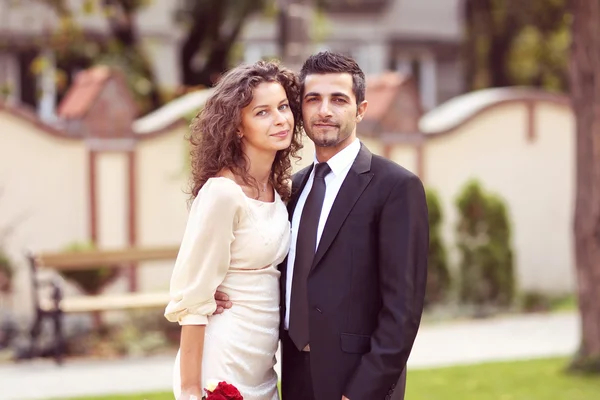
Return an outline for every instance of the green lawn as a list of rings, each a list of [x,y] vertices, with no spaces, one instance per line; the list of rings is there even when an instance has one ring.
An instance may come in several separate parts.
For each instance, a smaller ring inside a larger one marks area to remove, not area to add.
[[[66,400],[173,400],[174,398],[172,392],[162,392],[160,393],[152,393],[132,395],[123,395],[103,396],[81,397]]]
[[[563,371],[569,360],[563,359],[545,359],[541,360],[484,364],[475,366],[464,366],[429,370],[409,371],[406,400],[590,400],[600,399],[600,377],[587,377],[567,375]]]
[[[425,370],[409,371],[406,400],[595,400],[600,399],[600,376],[596,378],[565,375],[563,370],[568,361],[564,359],[545,359],[531,361],[496,363]],[[166,393],[78,398],[73,400],[173,400],[172,393]]]

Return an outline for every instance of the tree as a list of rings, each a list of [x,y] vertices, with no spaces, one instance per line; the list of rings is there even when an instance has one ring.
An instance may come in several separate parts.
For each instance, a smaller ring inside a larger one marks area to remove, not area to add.
[[[266,5],[273,5],[272,1],[258,0],[186,0],[179,11],[179,20],[184,26],[187,32],[180,51],[180,64],[184,86],[212,86],[219,76],[230,67],[229,62],[235,44],[247,19],[253,14],[264,9]]]
[[[517,21],[513,13],[507,12],[506,1],[482,0],[466,0],[465,5],[465,21],[467,34],[465,40],[465,58],[467,62],[467,70],[465,75],[469,81],[467,83],[467,88],[476,88],[489,86],[494,87],[508,86],[510,81],[507,71],[507,63],[509,51],[513,41],[517,34]]]
[[[219,76],[230,67],[231,61],[235,61],[235,46],[244,25],[250,17],[259,13],[277,20],[279,50],[277,56],[290,68],[299,69],[307,54],[308,45],[310,41],[309,32],[311,9],[326,10],[333,3],[342,8],[346,2],[348,7],[357,6],[361,1],[355,0],[188,0],[183,2],[179,19],[185,27],[187,33],[181,49],[180,58],[183,81],[184,86],[212,86]]]
[[[282,61],[289,67],[294,70],[299,71],[305,59],[309,56],[308,51],[308,45],[311,40],[309,32],[310,20],[310,8],[313,6],[314,0],[280,0],[280,6],[278,18],[279,26],[279,51]],[[314,5],[320,9],[324,6],[323,1],[318,1]]]
[[[464,51],[466,88],[470,90],[488,87],[498,87],[518,85],[526,85],[546,88],[550,90],[563,91],[567,90],[567,49],[569,41],[569,31],[570,19],[566,0],[529,0],[525,2],[520,0],[466,0],[464,4],[465,37],[463,49]]]
[[[572,0],[572,8],[574,19],[572,27],[572,44],[570,70],[572,106],[575,112],[576,131],[576,203],[574,221],[575,255],[578,289],[578,297],[581,316],[581,343],[579,352],[572,366],[576,369],[592,370],[600,374],[600,0]]]
[[[512,44],[508,62],[508,69],[513,84],[540,87],[545,89],[564,92],[568,91],[568,49],[570,41],[570,32],[571,16],[567,6],[567,0],[532,0],[524,2],[515,3],[515,0],[511,0],[510,10],[515,13],[520,25],[519,31]]]
[[[96,63],[116,65],[124,72],[143,113],[158,108],[163,102],[149,59],[144,54],[134,17],[138,11],[151,4],[153,0],[84,0],[84,13],[98,13],[104,15],[110,28],[109,37],[100,39],[91,37],[78,26],[72,9],[66,0],[35,0],[49,6],[60,19],[59,29],[52,35],[52,48],[56,52],[58,68],[62,73],[63,88],[71,85],[71,74],[77,70],[87,68]],[[218,78],[228,68],[243,26],[250,16],[259,11],[274,9],[275,0],[187,0],[182,2],[177,11],[177,19],[183,28],[184,37],[180,51],[180,64],[183,86],[192,87],[211,87]]]
[[[127,81],[138,102],[143,113],[157,108],[163,103],[160,95],[159,90],[150,62],[143,52],[134,18],[136,13],[144,7],[150,4],[152,0],[87,0],[83,2],[83,13],[88,14],[101,14],[106,18],[110,30],[108,36],[104,38],[92,37],[78,25],[75,14],[66,0],[35,0],[50,7],[59,19],[58,29],[50,35],[50,47],[54,52],[58,69],[62,77],[62,87],[68,87],[72,82],[71,77],[75,71],[86,68],[98,63],[118,66],[127,75]],[[38,70],[43,69],[44,63],[38,60]]]
[[[114,59],[115,63],[126,67],[126,71],[133,75],[132,78],[136,80],[136,84],[137,90],[133,92],[140,92],[140,87],[145,88],[144,98],[148,103],[147,108],[154,109],[162,105],[162,101],[159,90],[153,71],[151,63],[142,50],[138,32],[135,22],[135,14],[141,9],[149,4],[152,0],[103,0],[103,7],[102,11],[108,20],[111,31],[113,43],[112,46],[113,51],[109,53],[109,56]]]

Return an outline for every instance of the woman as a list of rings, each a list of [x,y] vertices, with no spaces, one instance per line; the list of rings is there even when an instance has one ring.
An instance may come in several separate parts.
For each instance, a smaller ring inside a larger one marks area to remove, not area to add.
[[[182,325],[181,339],[174,372],[174,391],[176,398],[202,398],[208,380],[226,381],[238,388],[245,400],[277,400],[277,378],[274,368],[279,332],[279,272],[276,267],[287,255],[290,238],[290,227],[285,203],[290,197],[291,157],[300,149],[299,84],[293,73],[272,62],[259,62],[253,65],[236,67],[224,76],[192,126],[192,204],[187,225],[171,279],[171,300],[165,310],[165,318]],[[225,314],[212,315],[216,308],[214,294],[217,288],[228,295],[233,305]]]

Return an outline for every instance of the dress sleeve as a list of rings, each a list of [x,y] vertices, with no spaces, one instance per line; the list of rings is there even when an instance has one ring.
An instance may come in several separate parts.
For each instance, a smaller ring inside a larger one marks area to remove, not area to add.
[[[225,177],[208,180],[193,202],[182,241],[174,267],[170,283],[170,299],[164,314],[167,320],[184,325],[207,325],[209,316],[217,309],[214,295],[217,288],[222,282],[229,268],[231,259],[230,246],[234,238],[234,230],[242,210],[242,194],[233,182],[227,182]]]

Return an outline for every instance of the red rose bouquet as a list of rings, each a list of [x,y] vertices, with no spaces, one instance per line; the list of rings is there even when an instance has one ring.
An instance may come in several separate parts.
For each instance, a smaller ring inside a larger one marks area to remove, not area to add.
[[[243,397],[235,386],[228,383],[224,381],[220,381],[216,386],[212,385],[209,385],[210,389],[209,388],[205,389],[206,393],[207,393],[203,400],[243,400]]]

